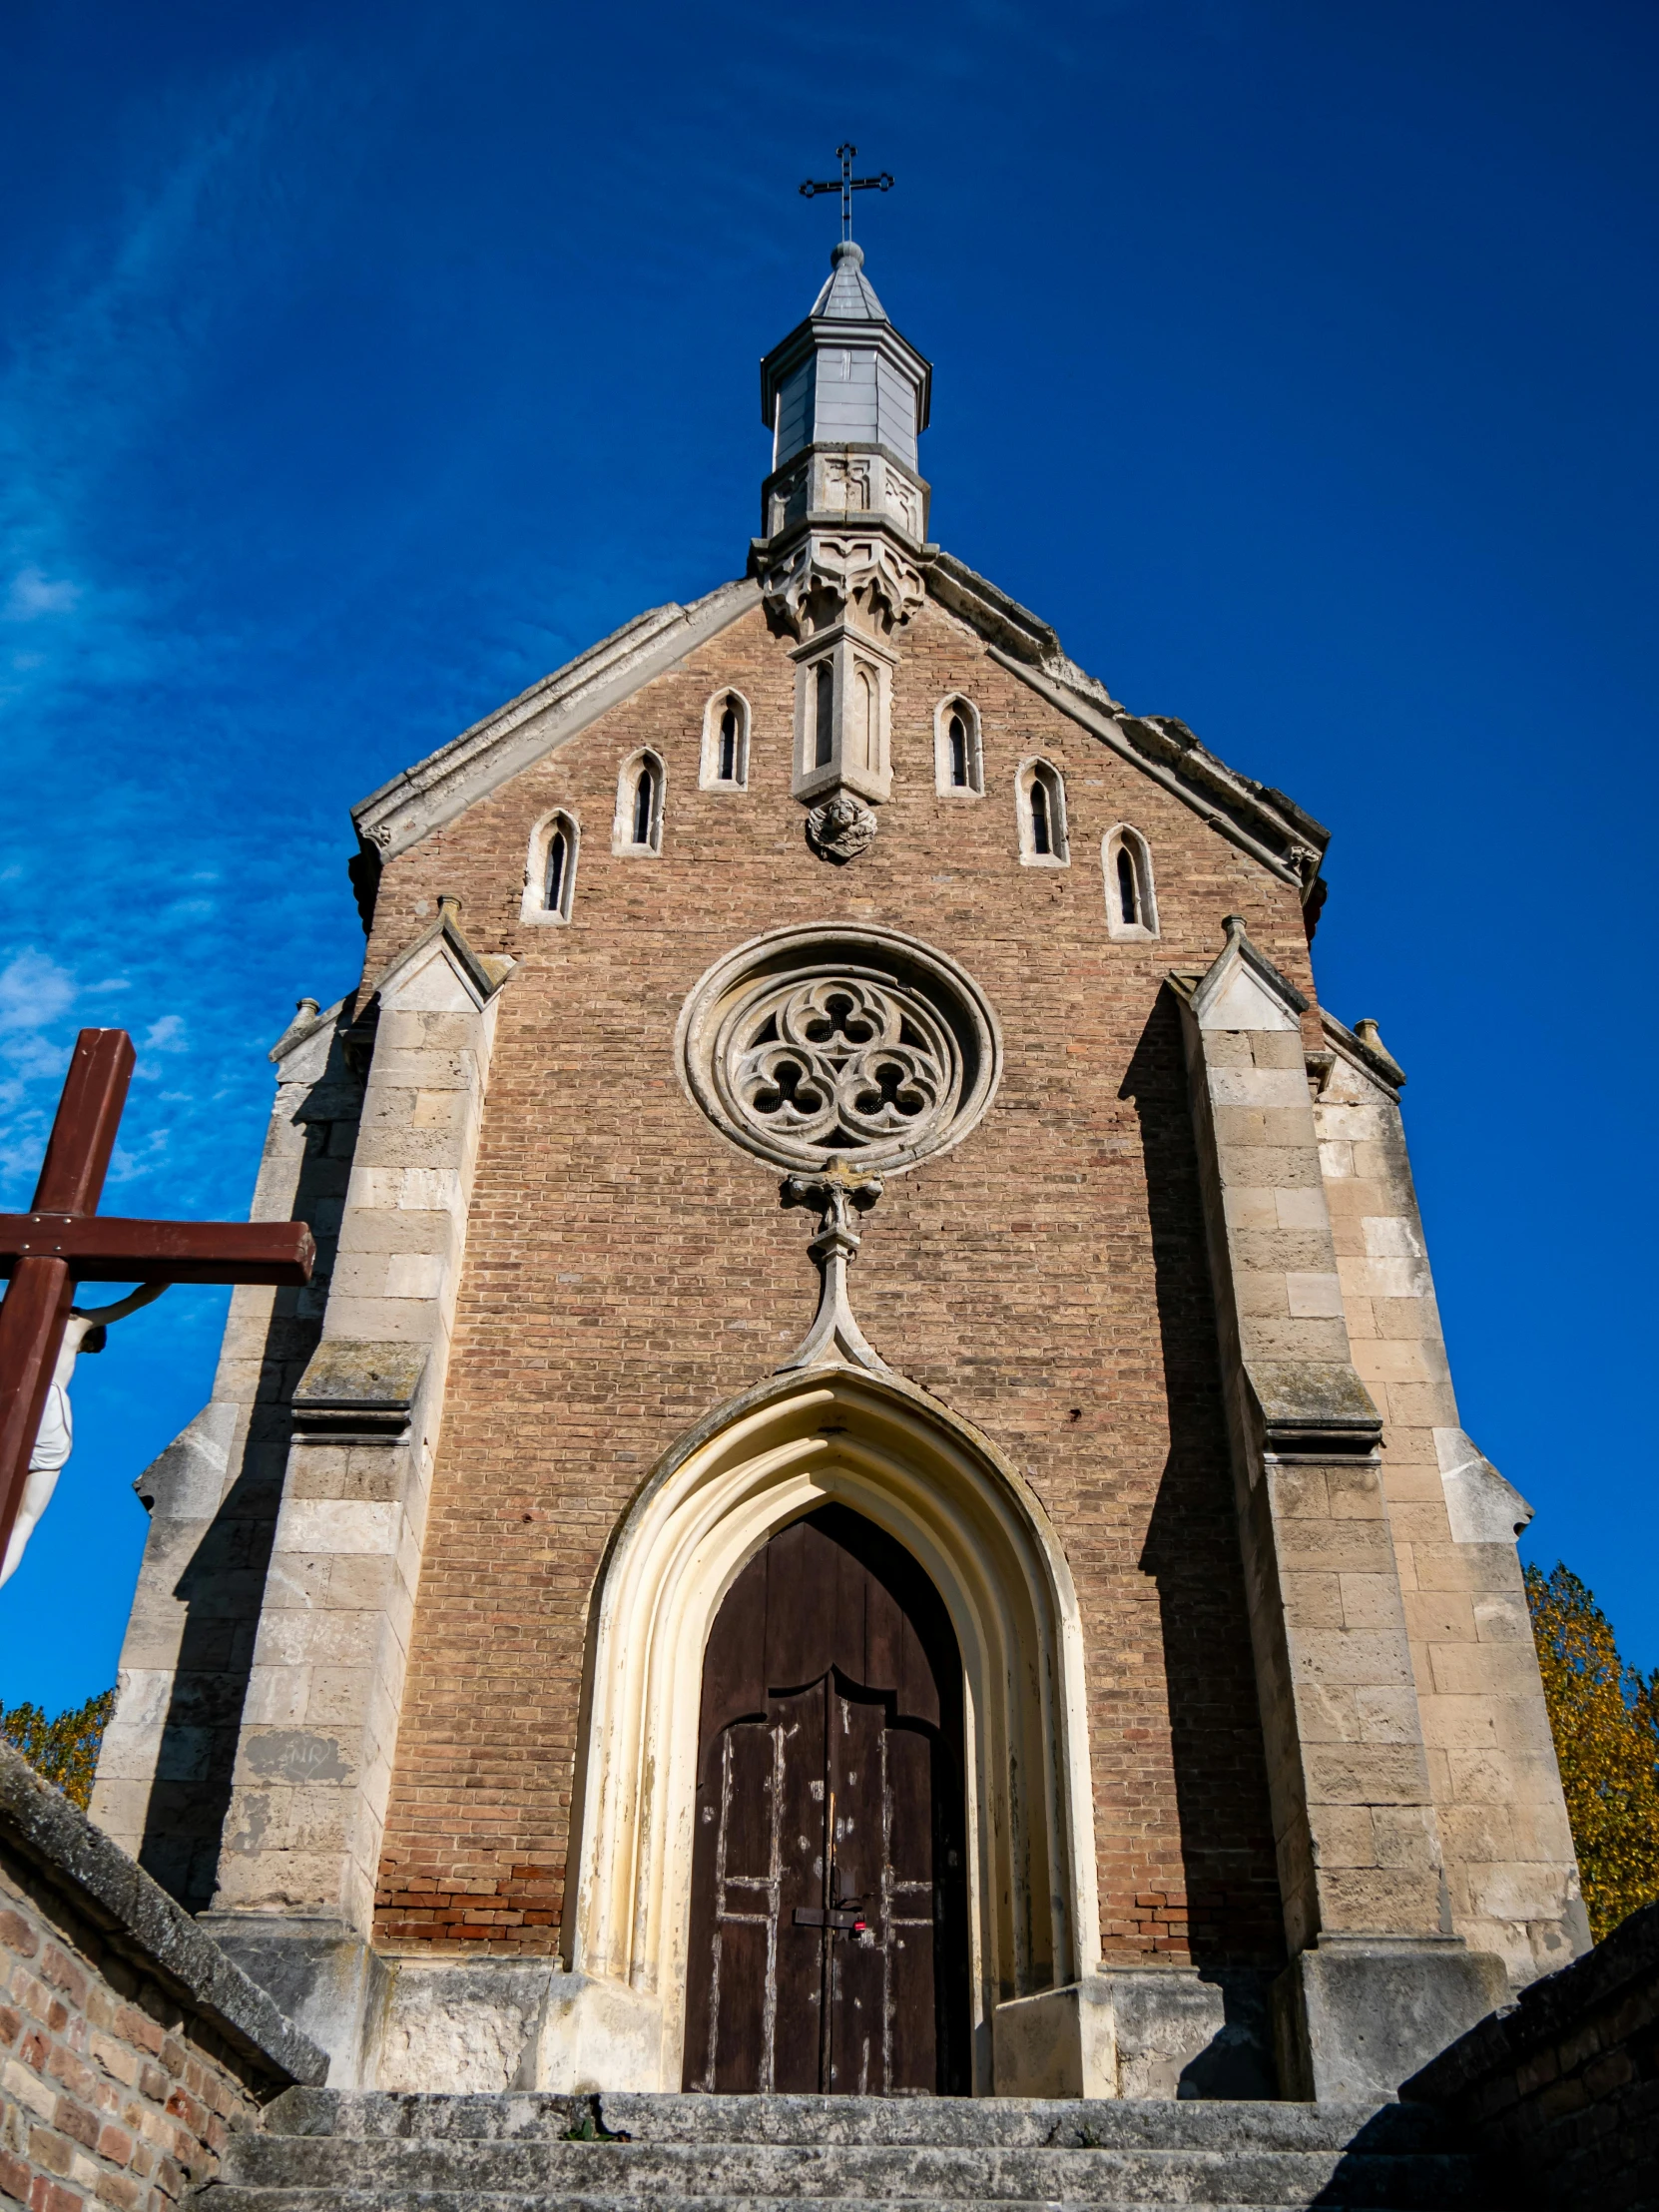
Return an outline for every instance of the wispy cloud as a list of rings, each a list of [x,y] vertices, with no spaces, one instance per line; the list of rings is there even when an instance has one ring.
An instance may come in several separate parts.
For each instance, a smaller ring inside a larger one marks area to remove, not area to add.
[[[90,231],[69,246],[43,296],[11,332],[10,360],[0,384],[0,576],[8,579],[0,605],[3,622],[29,628],[28,642],[0,655],[0,704],[22,702],[74,679],[103,682],[153,678],[186,644],[170,621],[172,594],[164,567],[141,576],[130,562],[109,574],[96,518],[111,480],[179,413],[225,316],[234,314],[253,277],[236,251],[255,200],[267,140],[297,65],[276,61],[217,91],[210,108],[156,159],[152,176],[134,192],[125,221],[105,232]]]
[[[74,976],[51,956],[30,945],[15,952],[0,971],[0,1112],[4,1129],[0,1139],[0,1184],[19,1178],[32,1185],[50,1121],[50,1101],[69,1059],[68,1038],[58,1030],[77,998]]]
[[[0,619],[13,623],[31,623],[44,616],[72,612],[82,596],[82,587],[68,578],[50,579],[36,566],[26,566],[18,571],[12,581],[0,612]]]
[[[280,618],[270,616],[251,634],[246,605],[225,591],[227,508],[200,459],[227,377],[268,348],[295,259],[315,233],[315,199],[328,191],[332,92],[313,55],[296,46],[216,78],[207,74],[133,110],[107,214],[63,233],[32,288],[7,296],[9,345],[0,374],[0,744],[13,766],[8,792],[13,823],[0,923],[0,1175],[14,1204],[32,1188],[77,1023],[125,1023],[139,1060],[111,1178],[135,1183],[165,1167],[167,1181],[145,1200],[162,1211],[219,1211],[247,1182],[247,1135],[263,1118],[264,1046],[296,987],[284,973],[263,1017],[261,964],[287,965],[282,912],[299,897],[284,858],[309,829],[312,793],[298,780],[275,804],[265,790],[272,704],[248,667],[282,646]],[[242,915],[261,913],[260,950],[224,921],[218,887],[233,883]],[[6,942],[5,922],[29,915],[29,940]],[[239,984],[227,1008],[225,962],[234,963]]]
[[[0,1032],[37,1031],[51,1024],[75,999],[74,977],[50,956],[31,946],[18,951],[0,971]]]

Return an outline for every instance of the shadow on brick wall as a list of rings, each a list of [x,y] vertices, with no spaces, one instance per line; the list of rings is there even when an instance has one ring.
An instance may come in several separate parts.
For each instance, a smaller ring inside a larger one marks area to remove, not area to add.
[[[1121,1090],[1139,1115],[1147,1183],[1155,1288],[1170,1424],[1170,1446],[1139,1564],[1157,1586],[1193,1958],[1200,1968],[1278,1970],[1285,1958],[1282,1911],[1222,1394],[1218,1343],[1178,1009],[1166,990],[1142,1034]]]
[[[324,1073],[309,1088],[294,1118],[305,1130],[290,1218],[308,1223],[318,1251],[312,1281],[302,1289],[276,1291],[262,1350],[257,1393],[236,1477],[196,1539],[169,1595],[186,1610],[140,1845],[139,1864],[189,1912],[212,1905],[242,1721],[288,1455],[293,1393],[319,1338],[358,1125],[371,1031],[349,1027],[349,999],[331,1042]],[[169,1520],[187,1542],[201,1469],[193,1462],[194,1432],[218,1418],[232,1425],[237,1408],[221,1403],[210,1407],[135,1485],[156,1522],[153,1541],[167,1542]]]

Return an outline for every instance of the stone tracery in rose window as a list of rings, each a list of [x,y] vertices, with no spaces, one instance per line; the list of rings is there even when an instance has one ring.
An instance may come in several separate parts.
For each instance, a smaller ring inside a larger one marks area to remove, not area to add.
[[[852,1174],[890,1175],[959,1142],[985,1112],[996,1087],[1000,1055],[994,1015],[971,979],[952,961],[916,940],[874,926],[784,929],[740,947],[710,970],[686,1004],[680,1032],[681,1063],[692,1095],[721,1132],[750,1152],[790,1170],[840,1167]]]
[[[949,1034],[919,996],[885,980],[830,973],[805,981],[786,979],[745,1006],[724,1041],[724,1085],[741,1118],[779,1140],[854,1153],[898,1139],[915,1143],[954,1108],[961,1068]]]

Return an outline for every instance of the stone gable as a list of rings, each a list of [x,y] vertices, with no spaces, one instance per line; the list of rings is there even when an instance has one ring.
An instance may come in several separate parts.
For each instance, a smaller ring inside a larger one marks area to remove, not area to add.
[[[812,857],[789,789],[794,670],[759,609],[385,868],[366,965],[371,972],[453,891],[474,942],[520,962],[503,993],[382,1871],[376,1929],[387,1942],[550,1949],[557,1942],[588,1597],[610,1532],[645,1473],[681,1430],[764,1377],[802,1338],[815,1298],[802,1221],[778,1208],[776,1176],[718,1139],[680,1086],[672,1041],[681,1006],[710,962],[741,940],[783,923],[854,919],[910,931],[965,965],[1003,1024],[1006,1068],[995,1108],[959,1151],[889,1186],[850,1282],[859,1322],[887,1362],[997,1438],[1025,1470],[1064,1538],[1087,1624],[1097,1847],[1108,1954],[1270,1962],[1279,1954],[1278,1908],[1178,1029],[1161,987],[1171,965],[1209,962],[1231,910],[1312,991],[1299,895],[999,666],[967,626],[929,605],[906,632],[893,690],[893,793],[870,850],[844,870]],[[1107,940],[1100,840],[1126,820],[1149,840],[1162,936],[1144,944]],[[530,830],[555,806],[582,824],[572,925],[553,930],[518,919]],[[668,797],[661,858],[614,857],[608,846],[618,768],[643,744],[665,761]],[[1021,867],[1014,819],[1014,773],[1036,753],[1065,777],[1071,865]],[[957,692],[980,709],[986,796],[944,799],[933,789],[934,708]],[[705,704],[729,686],[752,706],[748,792],[697,790]]]

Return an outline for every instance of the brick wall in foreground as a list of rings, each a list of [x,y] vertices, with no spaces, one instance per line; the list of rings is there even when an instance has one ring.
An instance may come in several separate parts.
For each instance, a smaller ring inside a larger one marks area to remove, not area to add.
[[[90,1930],[73,1932],[9,1879],[0,1876],[0,2044],[5,2116],[0,2125],[0,2192],[38,2212],[76,2212],[92,2201],[130,2212],[158,2212],[212,2175],[231,2127],[251,2119],[258,2106],[218,2038],[191,2022],[151,1979],[105,1949]]]
[[[151,1879],[9,1749],[0,1745],[0,2202],[26,2205],[30,2212],[77,2212],[102,2204],[123,2212],[164,2212],[213,2176],[230,2132],[253,2121],[262,2104],[295,2080],[320,2081],[326,2062]]]
[[[1652,2212],[1659,2204],[1659,1904],[1634,1915],[1586,1955],[1529,1987],[1515,2006],[1480,2022],[1400,2089],[1401,2098],[1437,2103],[1454,2118],[1469,2143],[1492,2156],[1516,2204],[1595,2208],[1593,2212]]]

